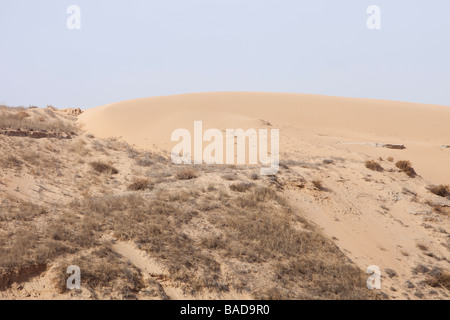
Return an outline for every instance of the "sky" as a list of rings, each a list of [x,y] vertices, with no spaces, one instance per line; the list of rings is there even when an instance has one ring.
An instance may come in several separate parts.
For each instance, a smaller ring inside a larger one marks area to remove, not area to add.
[[[446,105],[450,105],[450,0],[314,0],[119,0],[0,0],[0,104],[88,108],[129,99],[196,92],[237,91],[286,92],[383,99]],[[369,29],[367,8],[373,4],[380,8],[380,29]],[[71,4],[80,8],[80,29],[69,29],[66,23],[75,21],[66,10]]]

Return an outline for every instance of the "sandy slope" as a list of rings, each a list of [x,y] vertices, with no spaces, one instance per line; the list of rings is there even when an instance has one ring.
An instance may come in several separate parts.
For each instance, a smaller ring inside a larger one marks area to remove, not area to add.
[[[408,287],[407,281],[420,282],[421,277],[412,271],[416,266],[421,265],[449,270],[449,240],[450,224],[448,215],[436,214],[426,201],[439,201],[438,197],[428,192],[426,186],[433,183],[450,184],[450,149],[441,146],[450,144],[450,107],[377,100],[343,98],[296,94],[262,93],[203,93],[132,100],[90,109],[81,115],[80,121],[88,131],[100,137],[120,137],[143,148],[170,150],[175,144],[170,141],[171,132],[178,128],[186,128],[193,132],[193,120],[202,120],[204,128],[244,128],[280,128],[280,161],[289,165],[287,170],[301,176],[307,187],[291,187],[281,181],[282,188],[291,202],[302,214],[322,228],[325,234],[334,240],[341,250],[364,270],[370,265],[378,265],[382,268],[385,293],[389,290],[391,298],[418,298],[422,293],[432,298],[432,294]],[[398,160],[410,160],[420,176],[413,180],[397,170],[394,164]],[[379,163],[385,168],[385,172],[373,172],[364,167],[364,160],[383,158]],[[395,150],[378,147],[374,143],[404,144],[405,150]],[[320,192],[309,186],[314,179],[321,179],[326,189]],[[333,159],[333,164],[323,165],[323,159]],[[389,268],[397,273],[389,278],[386,274]],[[428,249],[424,252],[416,246],[424,243]],[[395,159],[393,163],[386,161],[389,156]],[[442,199],[447,204],[450,208],[450,201]],[[277,179],[284,179],[282,173]]]
[[[88,131],[100,137],[121,137],[137,146],[170,150],[175,144],[170,141],[171,132],[178,128],[185,128],[193,132],[193,120],[202,120],[204,130],[211,128],[225,129],[230,128],[264,128],[262,121],[269,121],[273,128],[281,129],[281,152],[288,154],[300,146],[296,141],[313,141],[318,143],[335,144],[338,149],[356,151],[375,156],[397,155],[413,162],[420,175],[436,183],[445,183],[450,181],[450,149],[443,149],[441,145],[450,145],[450,107],[379,100],[344,98],[300,94],[224,92],[225,93],[203,93],[139,99],[116,103],[88,110],[81,115],[80,120]],[[383,150],[363,143],[382,143],[403,144],[408,148],[402,151]]]

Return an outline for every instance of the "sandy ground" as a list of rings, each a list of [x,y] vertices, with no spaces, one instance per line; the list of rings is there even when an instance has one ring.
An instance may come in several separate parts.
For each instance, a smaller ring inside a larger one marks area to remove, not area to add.
[[[296,94],[266,93],[228,93],[192,94],[140,99],[111,104],[85,111],[78,120],[88,132],[100,137],[119,137],[136,146],[146,149],[170,151],[176,143],[169,141],[172,130],[185,128],[193,132],[193,121],[202,120],[204,130],[209,128],[228,129],[233,128],[280,129],[280,159],[307,181],[320,179],[326,188],[322,191],[299,188],[285,188],[285,195],[309,220],[320,226],[325,234],[334,240],[344,253],[364,270],[370,265],[381,266],[385,291],[389,291],[392,299],[415,298],[408,289],[407,281],[418,276],[411,270],[419,264],[449,269],[448,234],[450,227],[448,215],[437,214],[429,204],[437,200],[444,207],[450,207],[450,201],[438,197],[425,190],[429,184],[450,184],[450,149],[442,146],[450,144],[450,107],[378,100],[343,98]],[[409,178],[395,167],[396,160],[410,160],[419,176],[415,178]],[[385,172],[373,172],[364,167],[364,160],[380,159]],[[139,265],[141,258],[133,255],[130,246],[118,245],[117,249]],[[406,146],[405,150],[395,150],[379,147],[375,144],[400,144]],[[323,159],[332,159],[333,164],[323,165]],[[418,249],[418,243],[426,245],[427,250]],[[388,156],[394,158],[394,162],[387,161]]]

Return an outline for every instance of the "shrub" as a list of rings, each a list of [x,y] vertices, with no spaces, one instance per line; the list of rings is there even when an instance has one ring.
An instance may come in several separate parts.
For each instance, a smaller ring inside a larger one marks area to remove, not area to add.
[[[384,170],[382,166],[377,162],[373,160],[369,160],[365,162],[366,169],[367,168],[371,170],[380,172]]]
[[[315,188],[321,191],[325,189],[324,188],[322,182],[323,181],[317,180],[313,180],[312,183]]]
[[[436,195],[443,197],[447,197],[450,196],[450,186],[448,185],[441,185],[437,186],[431,186],[429,189],[429,191]]]
[[[14,117],[19,120],[23,120],[22,119],[30,117],[30,116],[27,112],[23,111],[19,111]]]
[[[238,179],[238,178],[237,174],[233,173],[231,174],[226,174],[222,176],[222,178],[229,181],[233,181]]]
[[[151,179],[143,178],[138,178],[140,179],[136,179],[128,186],[128,190],[137,191],[146,190],[144,189],[149,189],[153,188],[153,183],[149,180]]]
[[[189,168],[185,168],[181,170],[176,174],[177,179],[182,180],[188,180],[193,179],[198,177],[198,176],[197,172],[193,169]]]
[[[436,270],[433,275],[428,278],[425,282],[429,285],[436,288],[437,287],[442,287],[448,289],[446,290],[450,290],[450,273],[446,272],[443,272],[439,270]]]
[[[418,246],[416,247],[423,251],[427,251],[428,249],[428,248],[425,244],[421,243],[419,243],[415,246]]]
[[[414,177],[418,175],[417,174],[413,168],[410,161],[405,160],[401,160],[396,163],[396,167],[398,168],[410,177]]]
[[[90,164],[94,170],[98,172],[99,173],[104,173],[117,174],[119,171],[117,169],[110,165],[102,162],[96,161],[95,162],[91,162]]]
[[[250,177],[252,180],[258,180],[259,178],[259,174],[257,173],[252,173]]]
[[[230,188],[232,191],[241,192],[245,192],[249,190],[253,185],[254,184],[248,183],[238,183],[231,185]]]
[[[150,156],[148,153],[142,157],[136,160],[136,164],[140,166],[147,167],[149,167],[153,165],[153,160],[152,162]]]

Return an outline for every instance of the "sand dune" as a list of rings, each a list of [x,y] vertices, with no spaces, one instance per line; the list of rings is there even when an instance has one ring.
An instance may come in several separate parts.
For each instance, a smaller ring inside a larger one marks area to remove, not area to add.
[[[450,200],[447,194],[429,191],[430,184],[450,184],[450,148],[449,107],[386,101],[272,93],[205,93],[133,100],[86,110],[81,116],[68,110],[0,108],[0,165],[0,227],[0,299],[74,298],[79,299],[126,298],[149,299],[232,299],[236,298],[305,299],[370,299],[378,297],[393,299],[449,299]],[[217,165],[211,166],[173,165],[168,153],[176,142],[171,142],[171,132],[179,127],[193,131],[194,120],[202,120],[204,128],[280,129],[280,166],[276,177],[257,175],[258,167]],[[65,267],[74,264],[89,273],[80,293],[67,292],[64,286]],[[381,269],[381,290],[367,291],[365,270],[373,264]],[[398,160],[410,160],[419,176],[409,176],[395,165]],[[115,281],[103,277],[106,267]],[[129,143],[150,151],[133,148]],[[123,279],[124,269],[130,275]]]
[[[442,147],[450,143],[450,107],[379,100],[344,98],[298,94],[266,93],[236,93],[228,92],[179,95],[125,101],[88,110],[78,118],[86,130],[100,137],[120,137],[132,144],[147,149],[171,150],[175,143],[170,141],[172,130],[185,128],[193,132],[193,121],[202,119],[204,128],[228,129],[233,128],[280,128],[280,162],[286,164],[277,178],[277,183],[291,203],[302,215],[319,226],[328,237],[332,238],[341,250],[363,270],[372,264],[380,266],[385,275],[383,281],[385,289],[391,288],[389,296],[396,299],[411,298],[411,294],[421,297],[420,291],[412,292],[408,280],[420,281],[420,276],[412,271],[420,265],[425,264],[448,270],[448,241],[445,233],[449,223],[447,213],[435,213],[430,205],[437,198],[426,189],[429,184],[448,184],[450,180],[450,149]],[[411,179],[397,169],[395,163],[399,160],[410,160],[419,176]],[[365,160],[376,160],[384,167],[384,172],[374,172],[364,166]],[[311,185],[316,179],[323,183],[325,191],[319,191]],[[385,144],[406,146],[404,149],[386,148]],[[442,211],[448,209],[450,201],[443,199]],[[423,252],[418,244],[426,244],[427,251]],[[324,165],[323,159],[328,159],[332,165]]]
[[[216,128],[220,129],[233,128],[262,128],[265,121],[269,121],[273,128],[280,128],[280,152],[288,156],[294,150],[306,148],[303,142],[331,145],[339,149],[361,152],[373,156],[393,156],[407,159],[412,162],[421,176],[436,183],[445,183],[450,181],[450,150],[441,146],[450,144],[450,107],[380,100],[334,97],[299,94],[236,92],[222,92],[220,93],[201,93],[139,99],[116,103],[87,110],[81,115],[80,120],[88,131],[100,137],[120,137],[140,147],[170,150],[175,143],[170,141],[171,132],[178,128],[186,128],[192,132],[194,120],[202,120],[204,128]],[[371,143],[379,143],[402,144],[406,146],[406,150],[385,150],[371,146]]]

